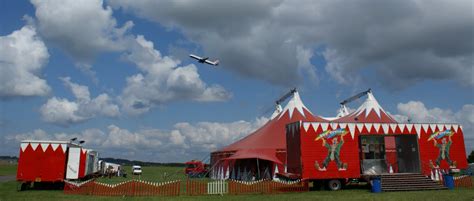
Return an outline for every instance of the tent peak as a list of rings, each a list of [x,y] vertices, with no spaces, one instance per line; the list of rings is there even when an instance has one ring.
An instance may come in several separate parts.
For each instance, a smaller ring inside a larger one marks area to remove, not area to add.
[[[305,110],[312,114],[306,107],[303,103],[299,95],[298,91],[297,90],[294,94],[293,92],[293,97],[289,100],[287,104],[284,108],[280,114],[279,118],[280,118],[288,111],[289,118],[291,119],[295,110],[299,112],[303,117],[306,117],[304,111]]]
[[[372,110],[376,113],[379,118],[381,118],[381,112],[386,113],[382,107],[380,105],[373,95],[372,92],[368,92],[367,94],[367,98],[365,101],[355,112],[357,116],[364,112],[365,112],[365,117],[367,117]]]

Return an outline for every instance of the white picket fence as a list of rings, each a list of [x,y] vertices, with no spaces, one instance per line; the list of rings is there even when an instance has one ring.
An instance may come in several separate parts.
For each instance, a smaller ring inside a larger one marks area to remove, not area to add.
[[[219,195],[227,194],[228,192],[228,183],[224,180],[216,180],[218,181],[209,182],[207,187],[208,193],[209,194],[221,194]]]

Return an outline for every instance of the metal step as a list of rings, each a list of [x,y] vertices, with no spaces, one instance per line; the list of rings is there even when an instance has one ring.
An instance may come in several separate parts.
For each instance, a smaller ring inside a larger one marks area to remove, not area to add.
[[[441,190],[448,189],[441,184],[437,182],[432,180],[424,175],[417,173],[406,173],[402,174],[387,174],[381,175],[381,185],[383,191],[408,191],[429,190]]]

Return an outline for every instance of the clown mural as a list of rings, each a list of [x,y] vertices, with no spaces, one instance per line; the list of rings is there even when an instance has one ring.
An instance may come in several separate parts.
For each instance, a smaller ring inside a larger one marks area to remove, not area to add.
[[[321,167],[317,160],[316,162],[315,160],[315,168],[319,170],[320,171],[326,171],[328,166],[331,161],[335,162],[339,171],[345,171],[347,168],[347,163],[342,163],[340,159],[340,151],[344,143],[344,136],[349,132],[342,128],[339,129],[333,130],[327,130],[320,134],[316,137],[315,141],[322,140],[322,146],[327,148],[328,152],[327,156],[323,162]]]
[[[451,136],[455,133],[454,132],[450,130],[446,130],[444,131],[439,131],[432,134],[428,139],[428,141],[432,140],[434,145],[434,146],[438,148],[439,152],[438,156],[434,164],[430,159],[430,163],[432,167],[433,168],[439,168],[440,165],[442,160],[444,160],[449,164],[450,168],[456,168],[456,162],[451,160],[450,157],[449,153],[452,142]],[[438,141],[439,139],[441,142],[440,144]]]

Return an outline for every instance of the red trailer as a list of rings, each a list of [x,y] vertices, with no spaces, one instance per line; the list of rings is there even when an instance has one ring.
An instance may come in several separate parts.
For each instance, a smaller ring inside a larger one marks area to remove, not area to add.
[[[435,170],[450,172],[467,168],[467,162],[462,127],[457,124],[413,124],[391,123],[343,123],[305,122],[299,121],[287,125],[286,129],[288,173],[296,175],[302,179],[312,181],[326,181],[326,183],[337,182],[342,183],[351,179],[359,179],[391,173],[420,173],[427,176],[431,176]]]
[[[61,184],[66,179],[81,179],[94,172],[92,171],[86,174],[87,166],[87,162],[94,164],[98,156],[96,152],[82,148],[79,144],[72,143],[69,141],[49,141],[27,140],[21,142],[18,162],[17,175],[17,181],[22,183],[22,189],[26,188],[27,186],[35,183],[40,184]],[[89,161],[88,159],[88,155],[93,155]]]

